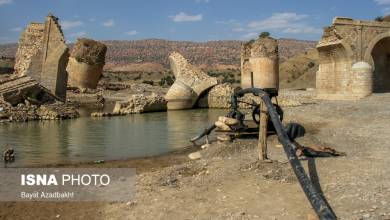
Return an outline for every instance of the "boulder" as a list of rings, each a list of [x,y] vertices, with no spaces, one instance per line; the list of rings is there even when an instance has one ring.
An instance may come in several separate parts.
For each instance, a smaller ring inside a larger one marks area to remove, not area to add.
[[[193,108],[199,97],[207,90],[214,86],[218,83],[216,78],[208,76],[206,73],[196,68],[187,61],[181,54],[174,52],[169,57],[171,68],[176,79],[174,83],[167,93],[165,97],[168,103],[168,110],[183,109],[188,109]]]
[[[227,125],[224,123],[220,121],[216,121],[215,124],[215,126],[219,128],[220,130],[225,131],[231,131],[231,128]]]
[[[201,159],[201,154],[198,150],[197,152],[191,153],[187,156],[192,160],[196,160]]]
[[[117,101],[113,111],[113,114],[121,115],[130,114],[142,113],[149,112],[165,111],[167,108],[167,103],[165,99],[161,96],[153,93],[153,94],[148,96],[146,95],[141,94],[133,95],[126,101]]]
[[[237,119],[233,118],[225,117],[226,116],[221,116],[218,118],[218,122],[219,121],[229,126],[231,126],[239,124],[239,121]]]

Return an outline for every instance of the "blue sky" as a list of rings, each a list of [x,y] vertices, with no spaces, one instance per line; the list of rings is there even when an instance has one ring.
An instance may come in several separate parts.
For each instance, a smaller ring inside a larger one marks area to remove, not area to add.
[[[202,41],[217,40],[245,40],[253,38],[263,31],[267,31],[277,38],[290,38],[310,40],[318,40],[321,36],[323,27],[331,24],[333,17],[342,16],[365,20],[372,19],[390,12],[390,0],[271,0],[117,0],[0,0],[0,43],[17,42],[21,32],[29,22],[43,22],[46,15],[51,12],[60,19],[67,41],[72,42],[79,37],[87,37],[99,40],[130,40],[152,38],[175,40]]]

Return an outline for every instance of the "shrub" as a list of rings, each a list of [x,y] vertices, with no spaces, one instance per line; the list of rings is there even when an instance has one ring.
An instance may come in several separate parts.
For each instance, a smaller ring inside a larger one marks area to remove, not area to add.
[[[380,22],[381,22],[385,19],[381,16],[376,17],[374,20]]]
[[[263,38],[270,37],[270,33],[268,32],[262,32],[261,34],[260,32],[259,38]]]
[[[141,83],[152,85],[153,86],[154,85],[154,81],[149,80],[145,80]]]

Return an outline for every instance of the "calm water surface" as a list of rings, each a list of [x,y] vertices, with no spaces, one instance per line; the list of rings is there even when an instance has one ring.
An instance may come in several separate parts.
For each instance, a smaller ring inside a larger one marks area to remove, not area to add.
[[[77,162],[101,160],[115,160],[158,155],[164,153],[191,145],[189,139],[196,135],[220,116],[225,114],[227,110],[205,109],[198,109],[194,110],[162,112],[158,113],[150,113],[109,118],[100,118],[82,117],[77,119],[60,121],[37,121],[25,123],[0,124],[0,145],[1,153],[8,146],[14,148],[16,152],[16,161],[9,167],[25,167],[32,165]]]

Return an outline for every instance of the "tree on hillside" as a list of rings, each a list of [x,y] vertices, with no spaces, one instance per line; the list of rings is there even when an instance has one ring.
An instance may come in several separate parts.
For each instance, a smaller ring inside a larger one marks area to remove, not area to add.
[[[259,38],[263,38],[270,37],[270,33],[268,32],[262,32],[261,34],[260,32]]]
[[[381,22],[385,19],[381,16],[379,16],[375,18],[375,21]]]

